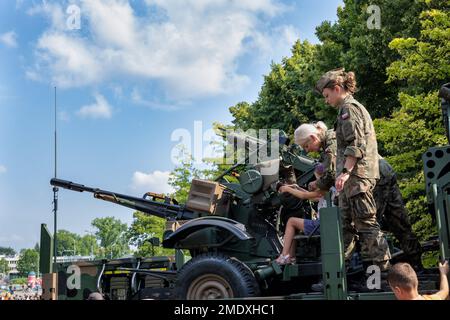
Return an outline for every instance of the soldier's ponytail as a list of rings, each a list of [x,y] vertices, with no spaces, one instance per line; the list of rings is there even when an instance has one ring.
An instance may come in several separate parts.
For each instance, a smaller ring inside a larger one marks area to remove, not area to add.
[[[349,93],[353,95],[357,90],[356,83],[356,78],[355,73],[351,71],[346,73],[344,68],[334,70],[330,71],[321,78],[324,80],[319,80],[319,84],[321,81],[325,83],[323,87],[320,91],[321,93],[324,88],[333,88],[337,85],[345,89]]]
[[[346,72],[343,78],[343,86],[349,93],[353,95],[356,91],[357,90],[356,85],[356,80],[355,73],[353,72],[348,72],[347,74]]]

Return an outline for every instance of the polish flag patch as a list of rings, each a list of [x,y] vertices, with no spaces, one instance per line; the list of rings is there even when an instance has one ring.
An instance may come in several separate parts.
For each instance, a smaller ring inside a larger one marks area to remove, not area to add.
[[[349,114],[348,113],[344,113],[341,115],[341,119],[344,120],[348,119],[349,118]]]

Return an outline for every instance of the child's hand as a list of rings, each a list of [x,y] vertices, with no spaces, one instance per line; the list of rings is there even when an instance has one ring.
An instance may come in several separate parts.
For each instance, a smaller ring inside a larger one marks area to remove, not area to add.
[[[280,187],[278,191],[279,193],[283,193],[288,192],[289,194],[290,190],[290,186],[284,185]]]

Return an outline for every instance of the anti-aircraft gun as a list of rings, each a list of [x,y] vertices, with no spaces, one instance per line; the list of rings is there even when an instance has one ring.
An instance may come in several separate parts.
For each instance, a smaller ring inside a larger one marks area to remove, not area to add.
[[[164,195],[147,193],[141,198],[98,189],[59,179],[51,179],[51,185],[76,191],[93,193],[94,197],[166,219],[166,231],[163,237],[163,247],[176,249],[175,257],[156,257],[126,258],[109,260],[60,263],[53,265],[53,271],[57,272],[58,287],[52,275],[51,252],[51,236],[44,224],[41,228],[41,272],[48,274],[44,279],[45,294],[49,297],[57,289],[59,299],[84,299],[90,291],[99,291],[114,299],[164,299],[173,298],[200,299],[229,298],[276,295],[280,298],[297,299],[393,299],[393,294],[389,292],[362,293],[348,290],[346,281],[349,269],[345,268],[339,207],[321,208],[320,236],[297,236],[296,264],[282,267],[274,262],[281,250],[279,219],[286,207],[307,211],[308,202],[290,202],[277,192],[277,184],[295,182],[304,187],[313,177],[315,161],[301,154],[295,145],[290,145],[285,135],[281,134],[277,137],[279,144],[279,155],[264,161],[257,157],[257,162],[249,161],[268,140],[236,134],[227,137],[234,141],[241,141],[247,154],[213,181],[193,180],[187,202],[182,204]],[[430,210],[434,214],[439,235],[432,242],[430,247],[439,247],[441,258],[448,259],[450,255],[450,197],[450,145],[431,148],[424,153],[423,158],[427,194]],[[450,83],[440,90],[444,122],[449,142]],[[425,274],[419,274],[419,283],[429,285],[429,290],[434,290],[439,280],[438,271],[429,269]],[[323,294],[309,292],[310,284],[322,278],[324,282]],[[81,278],[79,287],[74,286],[71,278],[79,274]],[[185,263],[183,252],[189,251],[191,259]]]
[[[243,146],[244,155],[232,166],[213,181],[193,179],[187,202],[183,205],[167,196],[148,192],[141,198],[85,186],[81,184],[59,179],[51,179],[50,185],[75,191],[93,193],[95,198],[107,201],[168,220],[162,244],[165,248],[175,248],[179,254],[182,250],[189,250],[191,260],[183,265],[183,259],[178,255],[177,261],[172,266],[170,276],[158,273],[159,277],[167,276],[165,283],[169,288],[172,279],[176,297],[192,299],[241,297],[265,294],[283,293],[286,289],[281,278],[283,271],[273,260],[279,255],[282,249],[280,226],[280,216],[283,212],[283,206],[302,214],[309,214],[310,203],[279,194],[277,190],[280,183],[295,183],[304,187],[313,177],[315,160],[302,155],[299,149],[294,145],[289,146],[289,140],[282,131],[274,140],[253,138],[249,135],[232,133],[227,138]],[[308,254],[302,256],[311,263],[300,276],[294,271],[288,278],[314,277],[303,284],[307,287],[321,275],[320,250],[312,250],[309,244]],[[272,150],[272,154],[261,162],[261,150],[270,144],[275,143],[276,147]],[[152,275],[151,270],[138,270],[133,267],[126,270],[139,274]],[[299,288],[299,284],[290,284]],[[139,292],[137,286],[134,291]]]

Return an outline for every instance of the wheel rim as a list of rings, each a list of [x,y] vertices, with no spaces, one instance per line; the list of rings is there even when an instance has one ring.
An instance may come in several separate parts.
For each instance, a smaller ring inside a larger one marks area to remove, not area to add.
[[[187,300],[198,300],[221,299],[232,298],[234,297],[232,288],[227,281],[223,278],[217,275],[213,274],[206,274],[194,280],[188,289],[187,296]]]

